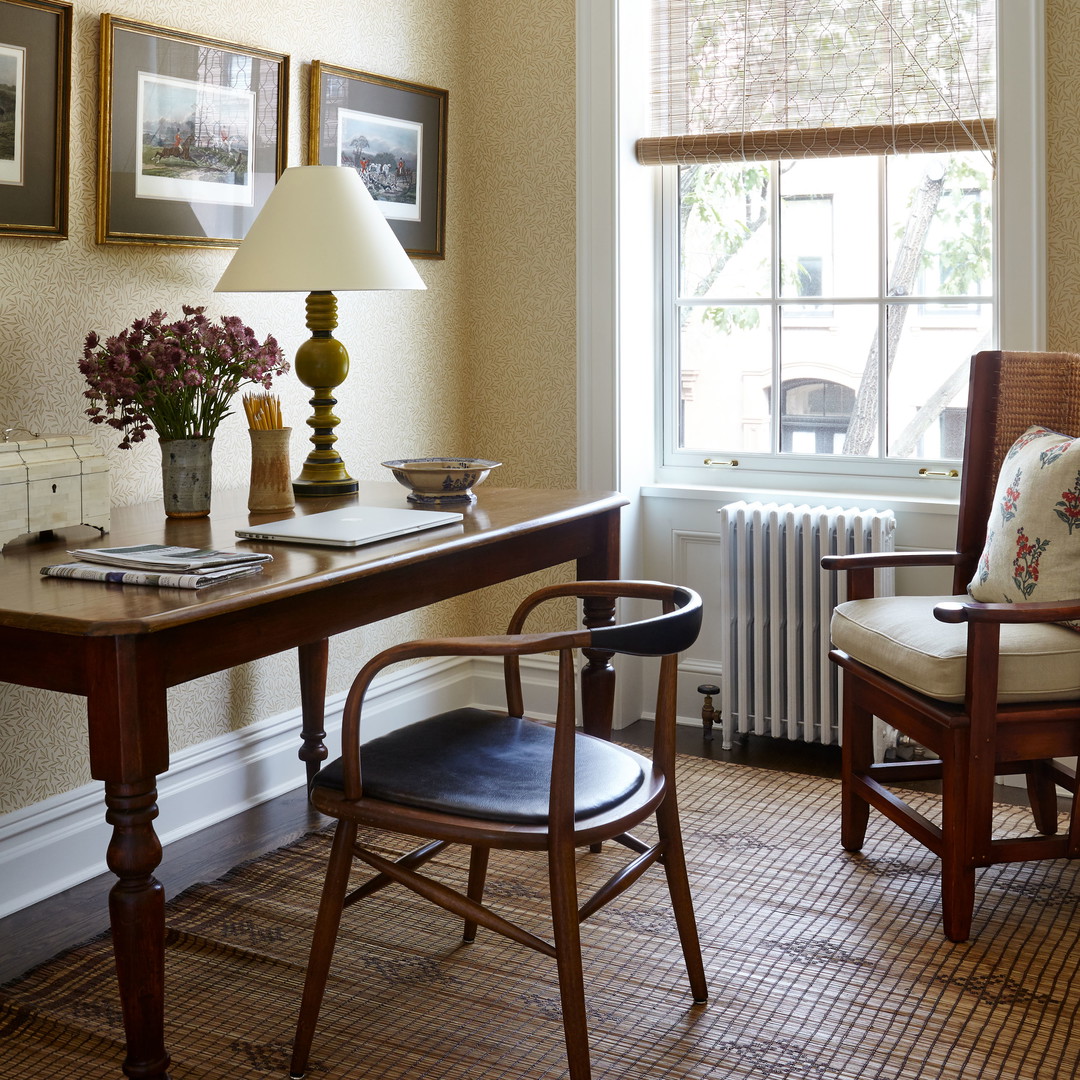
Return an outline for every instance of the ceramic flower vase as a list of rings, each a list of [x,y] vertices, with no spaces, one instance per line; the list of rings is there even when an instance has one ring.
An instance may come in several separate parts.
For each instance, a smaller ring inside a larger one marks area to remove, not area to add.
[[[172,439],[159,439],[162,459],[162,487],[165,513],[168,518],[195,518],[208,516],[210,512],[212,484],[211,479],[213,438]]]

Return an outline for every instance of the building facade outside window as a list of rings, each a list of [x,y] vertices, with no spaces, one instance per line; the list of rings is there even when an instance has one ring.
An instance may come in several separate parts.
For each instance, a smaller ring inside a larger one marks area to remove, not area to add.
[[[992,288],[992,168],[980,154],[924,154],[808,160],[788,163],[679,166],[678,263],[667,277],[673,287],[664,308],[670,324],[668,385],[680,387],[679,428],[671,432],[673,447],[680,452],[751,454],[786,453],[944,459],[956,449],[942,445],[940,420],[947,409],[964,408],[968,356],[994,344],[994,298]],[[772,388],[811,382],[840,388],[831,395],[847,411],[830,413],[835,439],[797,439],[788,418],[790,390],[777,399]],[[674,229],[676,215],[669,212],[665,221]]]

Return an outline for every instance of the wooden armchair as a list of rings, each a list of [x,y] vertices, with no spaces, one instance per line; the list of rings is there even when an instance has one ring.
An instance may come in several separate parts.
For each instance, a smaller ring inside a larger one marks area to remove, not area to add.
[[[956,551],[825,557],[823,567],[848,573],[848,601],[838,606],[832,620],[832,660],[842,667],[842,844],[849,851],[861,850],[872,805],[941,858],[943,930],[951,941],[967,940],[972,930],[976,869],[1001,862],[1080,856],[1080,808],[1075,771],[1055,760],[1080,754],[1080,633],[1059,623],[1080,618],[1080,557],[1067,572],[1065,587],[1052,599],[1028,602],[974,602],[966,591],[980,575],[991,514],[997,512],[996,483],[1009,450],[1033,423],[1073,437],[1080,436],[1080,357],[1072,354],[983,352],[972,359]],[[1025,773],[1037,835],[1017,839],[993,837],[991,816],[995,776]],[[874,568],[908,565],[952,567],[952,596],[873,598]],[[876,715],[935,754],[937,760],[889,763],[873,762],[873,719]],[[921,815],[888,786],[927,778],[941,781],[940,825]],[[1073,792],[1072,809],[1063,832],[1059,833],[1056,784]],[[1000,530],[1016,546],[1018,517]],[[1080,555],[1080,530],[1070,530]],[[1071,451],[1080,457],[1080,438]]]
[[[596,581],[554,586],[536,592],[520,605],[505,636],[409,642],[383,651],[360,670],[346,701],[342,737],[343,757],[319,771],[311,785],[311,804],[338,821],[314,934],[290,1071],[292,1078],[304,1076],[343,909],[391,884],[403,885],[462,919],[467,943],[481,925],[556,960],[570,1078],[588,1080],[590,1072],[579,924],[620,895],[654,864],[664,869],[694,1002],[705,1001],[707,991],[683,852],[674,784],[677,653],[693,644],[701,624],[701,599],[689,589],[649,582]],[[478,655],[504,657],[508,710],[454,709],[360,745],[362,699],[376,674],[389,665],[420,656]],[[574,653],[580,649],[660,657],[653,759],[575,730]],[[482,902],[489,851],[502,848],[532,850],[546,854],[551,897],[553,941],[546,940],[504,918]],[[541,602],[567,596],[658,600],[663,613],[641,622],[556,633],[523,633],[526,618]],[[554,726],[524,718],[518,657],[554,650],[559,654],[558,706]],[[575,871],[577,848],[596,846],[611,839],[631,850],[633,857],[584,903],[578,901]],[[464,894],[418,870],[452,842],[471,847],[469,878]],[[358,840],[358,826],[422,837],[424,844],[393,862]],[[345,895],[354,858],[375,869],[374,877]],[[656,819],[658,841],[646,844],[628,831],[648,818]]]

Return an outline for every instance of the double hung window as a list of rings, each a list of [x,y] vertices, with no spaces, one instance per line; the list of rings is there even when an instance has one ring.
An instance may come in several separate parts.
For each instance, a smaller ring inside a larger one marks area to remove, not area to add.
[[[961,453],[969,355],[996,342],[994,243],[996,108],[996,5],[994,0],[801,0],[657,0],[654,4],[653,136],[638,141],[639,161],[664,167],[664,464],[685,466],[732,462],[764,469],[889,473],[956,460]]]

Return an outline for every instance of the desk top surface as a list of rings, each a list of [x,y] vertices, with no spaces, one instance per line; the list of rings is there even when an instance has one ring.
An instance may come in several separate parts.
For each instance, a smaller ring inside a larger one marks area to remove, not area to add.
[[[438,528],[352,549],[240,540],[234,529],[282,518],[281,512],[250,514],[246,508],[246,490],[215,491],[210,518],[190,520],[167,519],[159,502],[114,509],[111,531],[103,537],[86,527],[59,530],[54,540],[23,536],[0,551],[0,626],[69,634],[138,633],[252,607],[273,599],[404,568],[416,571],[468,549],[497,544],[563,524],[583,521],[626,504],[627,500],[617,493],[484,487],[475,503],[464,509],[464,525]],[[129,545],[144,543],[266,551],[275,556],[260,573],[196,591],[42,577],[39,567],[69,560],[67,548]],[[344,505],[407,506],[404,489],[395,483],[361,483],[358,496],[297,500],[296,514],[312,514]]]

